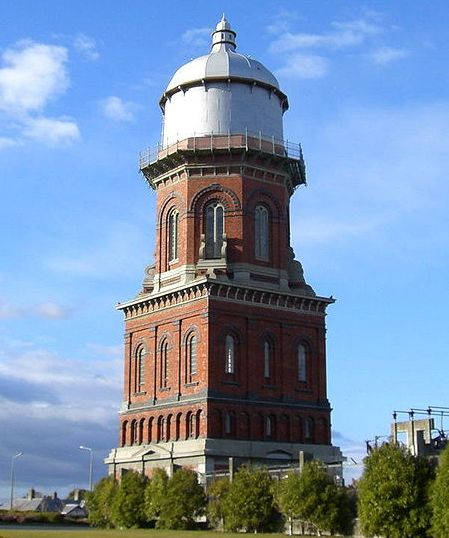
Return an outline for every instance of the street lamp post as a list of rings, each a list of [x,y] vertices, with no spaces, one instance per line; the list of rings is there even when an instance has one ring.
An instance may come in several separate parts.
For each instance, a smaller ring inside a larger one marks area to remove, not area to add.
[[[89,474],[89,491],[92,491],[92,487],[93,469],[93,452],[92,448],[86,447],[81,445],[81,446],[78,447],[82,450],[86,450],[90,452]]]
[[[15,464],[15,460],[19,457],[23,455],[23,453],[22,452],[18,452],[12,457],[11,462],[11,469],[10,490],[10,511],[12,511],[13,507],[14,487],[14,478]]]

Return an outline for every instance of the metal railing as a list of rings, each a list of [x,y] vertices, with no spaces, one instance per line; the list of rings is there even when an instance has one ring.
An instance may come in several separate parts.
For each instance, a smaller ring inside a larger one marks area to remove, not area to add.
[[[202,152],[207,151],[241,149],[258,151],[272,155],[275,155],[300,161],[303,158],[301,144],[266,136],[261,133],[257,133],[246,131],[243,133],[239,133],[196,135],[184,139],[168,145],[158,144],[146,149],[139,154],[139,166],[140,170],[179,151]]]

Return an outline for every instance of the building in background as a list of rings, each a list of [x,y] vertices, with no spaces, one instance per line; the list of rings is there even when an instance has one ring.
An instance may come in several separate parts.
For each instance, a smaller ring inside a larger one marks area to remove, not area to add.
[[[227,470],[229,462],[262,464],[274,469],[297,464],[300,452],[336,466],[342,463],[341,451],[331,443],[331,410],[326,391],[325,313],[333,298],[319,297],[304,280],[303,270],[290,245],[289,199],[306,180],[301,147],[284,141],[283,118],[289,102],[272,73],[259,62],[236,52],[235,33],[224,16],[213,33],[211,52],[178,68],[159,101],[164,115],[161,145],[141,155],[140,169],[157,196],[155,264],[146,268],[142,289],[134,299],[118,305],[125,317],[125,355],[124,398],[120,413],[120,443],[106,459],[110,474],[118,477],[128,468],[149,474],[154,467],[189,466],[205,477]]]

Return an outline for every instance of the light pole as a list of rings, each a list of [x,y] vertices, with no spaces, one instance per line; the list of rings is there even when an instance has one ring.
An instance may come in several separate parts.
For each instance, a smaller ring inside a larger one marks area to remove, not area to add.
[[[18,452],[12,457],[11,462],[11,466],[10,497],[10,511],[12,511],[13,507],[14,486],[14,480],[15,460],[19,457],[23,455],[23,453],[22,452]]]
[[[92,448],[86,447],[81,445],[80,447],[79,445],[79,449],[84,450],[86,450],[90,452],[89,475],[89,491],[92,491],[92,486],[93,466],[93,452]]]

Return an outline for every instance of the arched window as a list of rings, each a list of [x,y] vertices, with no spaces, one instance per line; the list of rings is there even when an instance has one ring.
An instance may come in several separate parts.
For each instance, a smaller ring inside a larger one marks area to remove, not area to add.
[[[304,437],[306,442],[314,442],[314,438],[315,422],[313,418],[312,417],[308,417],[305,421],[304,426]]]
[[[208,204],[205,210],[205,257],[208,259],[221,258],[221,253],[223,244],[224,224],[224,209],[222,205],[217,202]]]
[[[262,260],[269,260],[269,215],[268,211],[266,207],[261,205],[257,205],[255,209],[255,257]]]
[[[224,421],[225,435],[230,436],[234,436],[235,434],[235,413],[232,411],[225,413]]]
[[[233,336],[228,334],[225,340],[225,373],[230,374],[235,374],[235,340]]]
[[[162,344],[160,350],[160,388],[166,388],[168,383],[168,343],[166,339]]]
[[[266,437],[270,438],[273,437],[274,429],[274,421],[272,416],[266,416],[265,423],[265,433]]]
[[[145,350],[143,347],[139,347],[136,354],[135,375],[135,392],[140,392],[145,384]]]
[[[264,378],[269,380],[272,376],[272,372],[273,364],[272,366],[273,356],[273,344],[268,340],[267,339],[264,343],[264,349],[263,347],[264,355]]]
[[[298,371],[298,381],[303,382],[307,382],[307,354],[308,356],[306,345],[300,344],[297,349]]]
[[[192,382],[192,378],[197,372],[197,339],[195,334],[192,334],[187,341],[187,367],[188,371],[187,380]]]
[[[178,233],[179,217],[179,213],[176,209],[170,212],[168,219],[168,261],[171,262],[177,260],[178,256]]]

